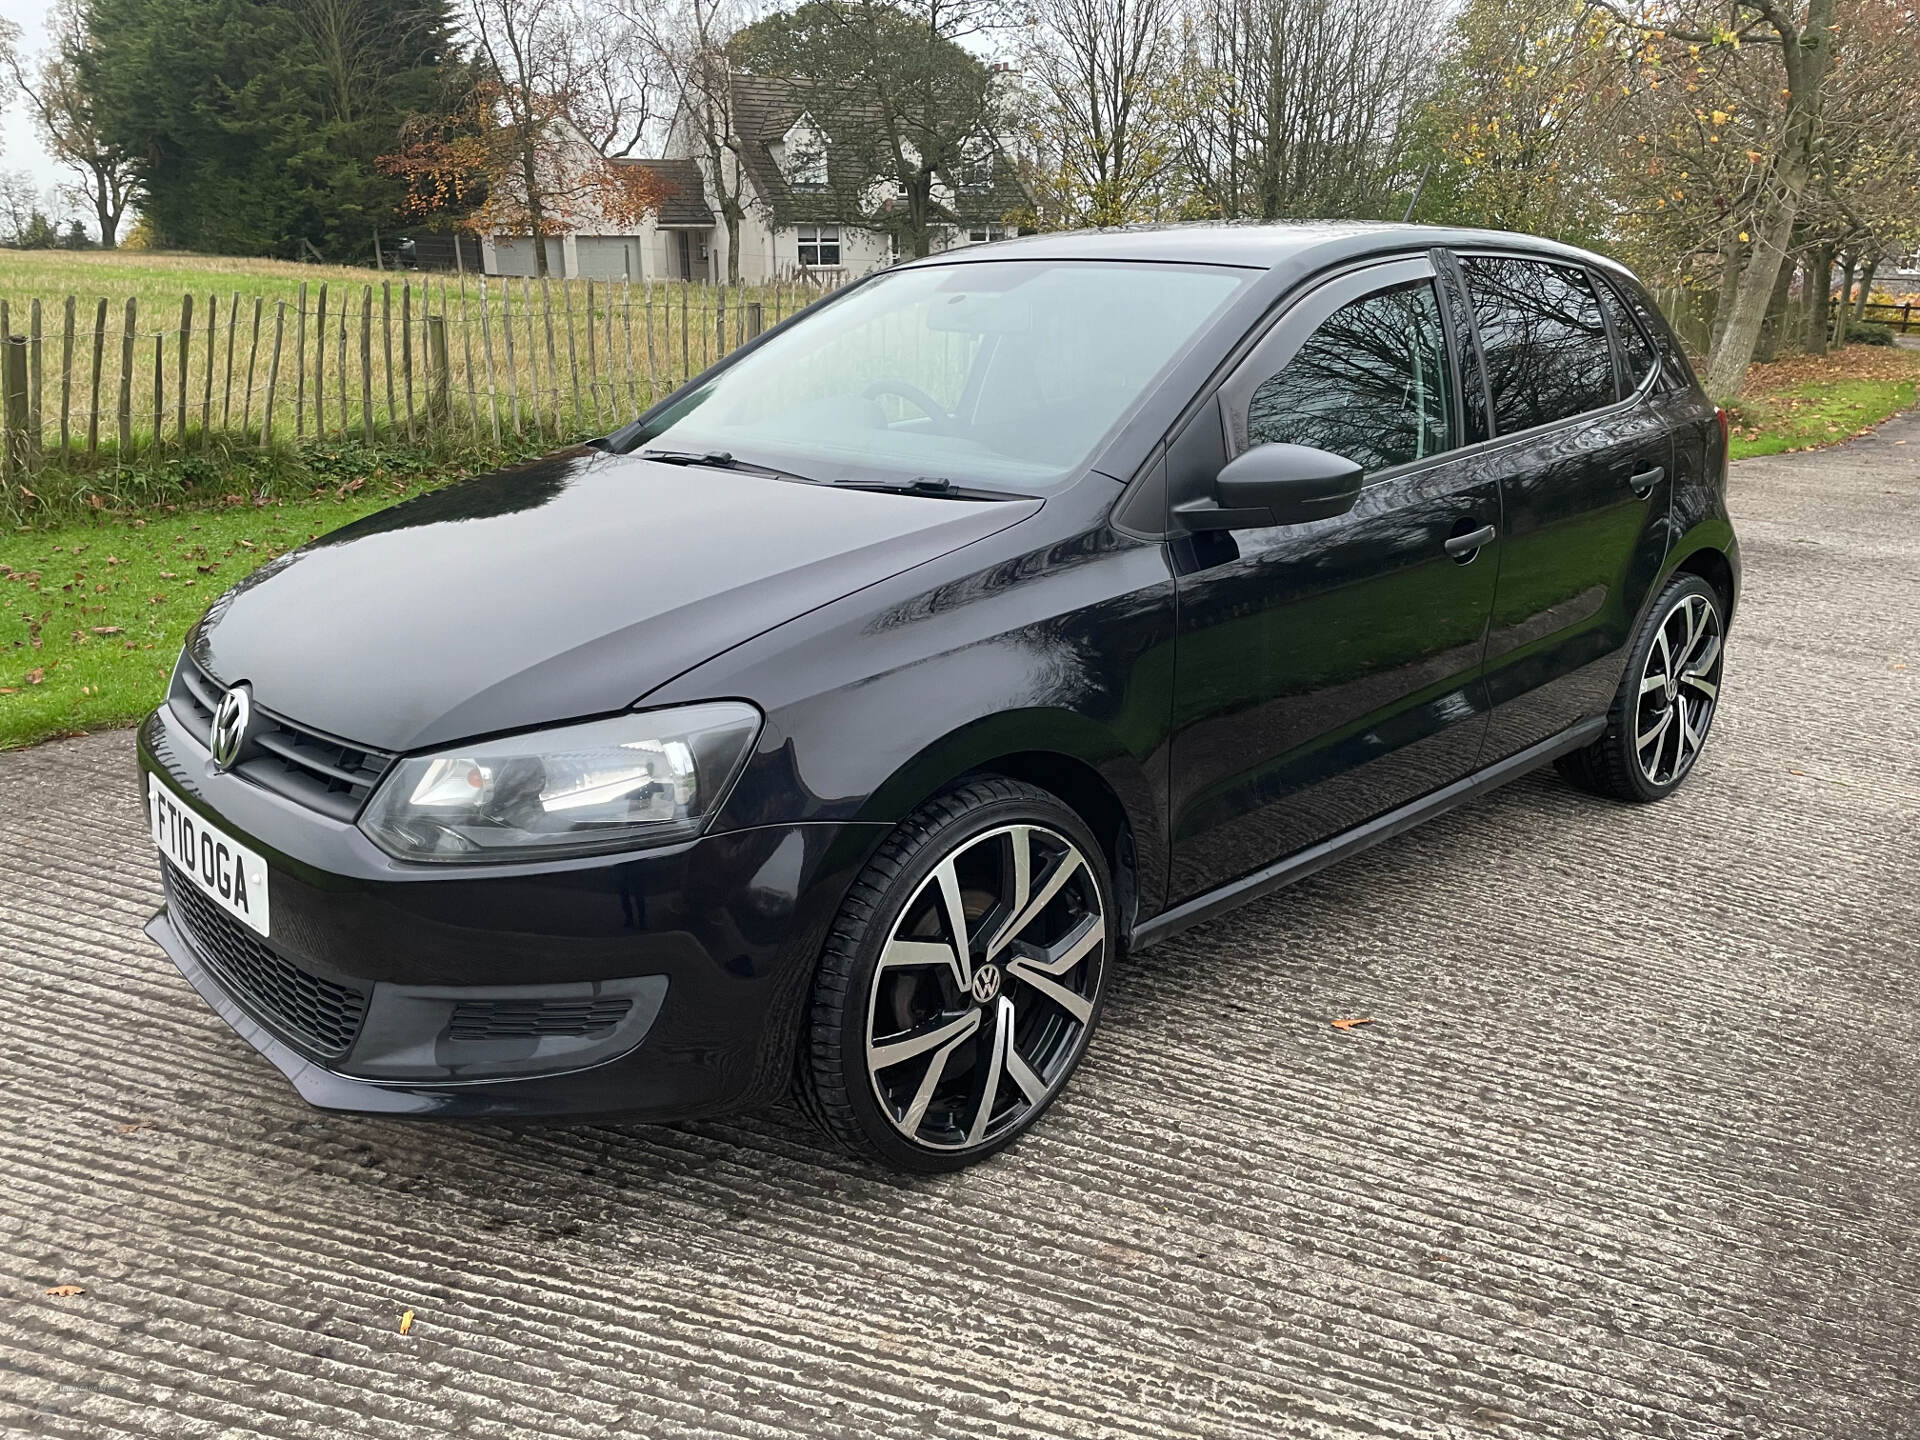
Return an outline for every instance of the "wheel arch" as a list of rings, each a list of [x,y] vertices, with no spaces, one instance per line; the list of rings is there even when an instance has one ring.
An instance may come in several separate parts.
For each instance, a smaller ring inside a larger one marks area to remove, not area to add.
[[[1727,553],[1708,542],[1686,553],[1671,569],[1668,579],[1680,573],[1697,574],[1711,585],[1721,600],[1725,622],[1730,625],[1738,596],[1737,572]]]
[[[1113,875],[1123,934],[1156,903],[1164,885],[1166,858],[1154,816],[1158,813],[1147,766],[1111,732],[1086,716],[1052,709],[1005,712],[977,720],[925,747],[877,788],[862,809],[861,819],[897,822],[926,801],[973,776],[996,775],[1028,783],[1058,798],[1083,819],[1100,843]]]

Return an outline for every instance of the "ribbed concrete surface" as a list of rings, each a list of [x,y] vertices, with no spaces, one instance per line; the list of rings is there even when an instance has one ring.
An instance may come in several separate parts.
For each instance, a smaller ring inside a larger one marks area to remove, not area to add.
[[[1540,776],[1141,959],[1122,978],[1094,1055],[1041,1131],[1002,1160],[955,1179],[895,1184],[827,1152],[783,1114],[679,1129],[540,1131],[407,1127],[310,1112],[201,1005],[137,930],[159,895],[122,733],[0,758],[0,1425],[30,1435],[1244,1436],[1883,1437],[1920,1433],[1920,424],[1908,419],[1842,451],[1744,464],[1733,482],[1750,580],[1730,651],[1728,697],[1704,766],[1676,801],[1643,811],[1594,802]],[[1378,1023],[1343,1035],[1327,1022],[1353,1014]]]

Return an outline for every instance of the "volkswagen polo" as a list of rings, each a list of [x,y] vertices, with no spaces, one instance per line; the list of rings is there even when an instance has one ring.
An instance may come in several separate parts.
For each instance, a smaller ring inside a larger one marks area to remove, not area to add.
[[[1644,289],[1604,257],[1507,233],[1328,224],[1156,229],[1029,238],[930,258],[861,281],[767,332],[599,442],[399,504],[268,564],[219,599],[191,632],[165,700],[139,731],[141,780],[167,896],[147,930],[209,1003],[318,1107],[398,1116],[694,1118],[797,1095],[827,1132],[876,1162],[921,1172],[963,1166],[1003,1148],[1047,1110],[1090,1043],[1114,967],[1156,942],[1548,762],[1602,796],[1652,802],[1687,779],[1715,716],[1740,567],[1725,501],[1726,427]]]

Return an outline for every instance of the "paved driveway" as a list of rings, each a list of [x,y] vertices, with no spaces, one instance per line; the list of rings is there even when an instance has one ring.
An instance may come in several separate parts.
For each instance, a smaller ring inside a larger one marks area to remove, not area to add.
[[[784,1113],[684,1128],[543,1130],[418,1128],[311,1112],[194,997],[137,929],[159,895],[121,733],[0,758],[0,1426],[33,1435],[1213,1436],[1892,1437],[1920,1434],[1920,423],[1909,418],[1840,451],[1742,464],[1733,481],[1749,584],[1730,650],[1728,696],[1704,765],[1676,801],[1646,810],[1597,803],[1541,775],[1141,958],[1120,976],[1105,1030],[1064,1103],[1007,1158],[953,1179],[896,1184],[827,1151]],[[1378,1023],[1342,1034],[1327,1022],[1354,1014]]]

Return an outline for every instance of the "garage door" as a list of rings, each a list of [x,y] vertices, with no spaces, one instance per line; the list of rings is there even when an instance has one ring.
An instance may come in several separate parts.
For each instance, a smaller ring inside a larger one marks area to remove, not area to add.
[[[579,236],[576,241],[577,273],[583,277],[599,279],[643,279],[643,272],[639,238],[625,236]]]
[[[494,236],[494,273],[506,276],[531,276],[536,273],[533,243],[530,237]],[[545,242],[550,275],[557,277],[562,276],[564,255],[562,240],[550,236]]]

